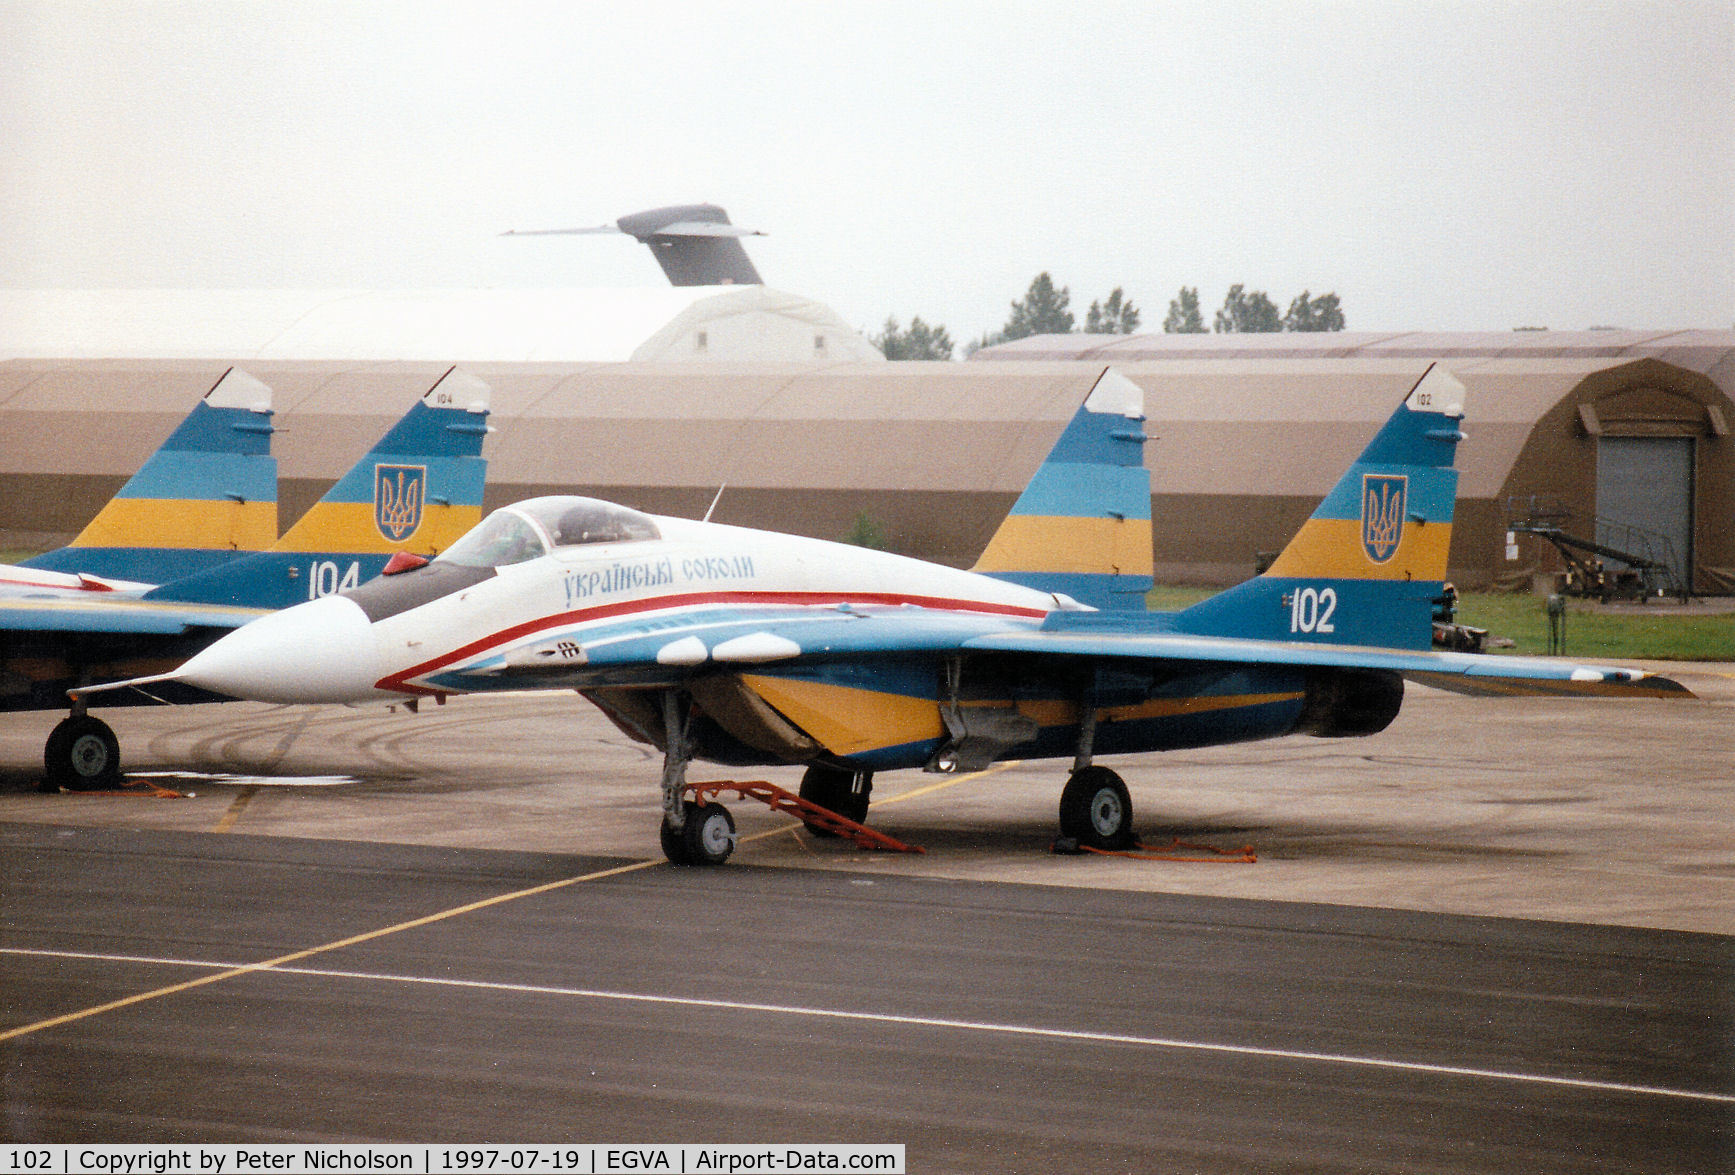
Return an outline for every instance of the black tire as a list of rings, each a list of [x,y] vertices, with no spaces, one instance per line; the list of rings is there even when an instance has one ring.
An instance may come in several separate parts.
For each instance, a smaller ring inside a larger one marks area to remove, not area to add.
[[[715,866],[723,864],[733,852],[736,838],[734,821],[727,808],[714,802],[696,804],[689,801],[686,806],[686,822],[681,834],[687,864],[703,866]]]
[[[1059,807],[1059,818],[1062,837],[1071,839],[1084,846],[1107,850],[1117,850],[1130,847],[1133,843],[1131,798],[1124,782],[1115,772],[1103,767],[1091,766],[1072,773],[1063,791]]]
[[[118,787],[121,775],[118,740],[108,724],[87,715],[74,715],[60,722],[50,734],[44,750],[45,790],[88,790]]]
[[[660,840],[663,853],[673,865],[686,865],[692,863],[688,857],[683,835],[671,828],[666,815],[660,825]]]
[[[872,791],[872,773],[813,764],[804,772],[798,793],[801,798],[857,823],[865,823]],[[808,823],[807,829],[816,836],[831,837],[837,833]]]

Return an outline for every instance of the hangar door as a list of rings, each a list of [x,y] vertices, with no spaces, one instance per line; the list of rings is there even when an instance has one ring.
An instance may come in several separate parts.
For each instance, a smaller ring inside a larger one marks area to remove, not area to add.
[[[1691,583],[1695,439],[1691,437],[1601,437],[1598,446],[1597,473],[1597,540],[1600,544],[1669,562],[1679,583]],[[1643,539],[1627,528],[1663,535],[1668,541],[1668,551],[1646,550],[1637,544]]]

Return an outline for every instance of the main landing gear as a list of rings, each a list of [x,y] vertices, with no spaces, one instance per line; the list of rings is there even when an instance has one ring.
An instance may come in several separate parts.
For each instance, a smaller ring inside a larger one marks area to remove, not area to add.
[[[118,739],[111,728],[100,720],[83,713],[76,713],[58,723],[45,743],[43,791],[108,789],[118,785],[121,777]]]
[[[798,791],[799,797],[858,824],[865,823],[872,789],[872,773],[815,764],[805,771]],[[835,837],[837,832],[813,822],[805,822],[809,832],[820,837]]]
[[[1123,780],[1109,768],[1092,765],[1073,771],[1062,793],[1059,806],[1060,837],[1083,847],[1114,851],[1131,847],[1135,842],[1132,826],[1132,806],[1129,792]]]
[[[1132,805],[1129,791],[1121,777],[1110,769],[1091,764],[1098,716],[1095,693],[1094,688],[1085,690],[1079,704],[1080,730],[1073,770],[1062,793],[1059,806],[1061,844],[1068,842],[1079,847],[1113,851],[1131,848],[1136,842],[1132,824]]]

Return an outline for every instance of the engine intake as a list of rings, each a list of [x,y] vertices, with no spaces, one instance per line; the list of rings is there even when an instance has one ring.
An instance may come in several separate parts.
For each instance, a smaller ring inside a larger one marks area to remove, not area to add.
[[[1309,674],[1302,712],[1293,731],[1327,738],[1368,736],[1384,730],[1398,715],[1403,700],[1404,684],[1400,674],[1385,670],[1341,669],[1318,669]]]

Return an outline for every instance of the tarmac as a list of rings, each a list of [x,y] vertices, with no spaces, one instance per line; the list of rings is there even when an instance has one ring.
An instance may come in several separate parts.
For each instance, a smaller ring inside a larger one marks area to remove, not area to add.
[[[729,801],[742,838],[732,862],[783,868],[1241,898],[1735,934],[1735,664],[1647,664],[1678,679],[1700,696],[1692,701],[1468,698],[1411,685],[1401,716],[1382,735],[1345,741],[1300,737],[1196,751],[1099,759],[1124,774],[1133,795],[1136,828],[1150,852],[1133,859],[1051,852],[1065,761],[1006,763],[960,777],[903,772],[878,777],[868,824],[926,852],[897,855],[819,838],[753,802]],[[0,715],[0,821],[546,852],[617,858],[658,858],[658,753],[629,740],[580,698],[559,692],[461,699],[420,711],[250,704],[103,710],[120,737],[130,785],[120,792],[39,794],[41,744],[58,716],[45,713]],[[733,772],[697,763],[690,779],[764,779],[794,790],[798,768]]]

